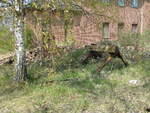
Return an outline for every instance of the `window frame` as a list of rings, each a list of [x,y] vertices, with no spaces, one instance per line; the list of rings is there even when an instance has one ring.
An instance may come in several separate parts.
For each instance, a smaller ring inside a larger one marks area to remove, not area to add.
[[[131,33],[135,34],[138,33],[138,24],[134,24],[136,23],[132,24]]]
[[[121,0],[117,0],[117,5],[120,7],[125,7],[126,5],[126,0],[122,0],[123,3],[124,2],[123,4],[125,5],[122,5],[118,3],[121,2]]]
[[[102,29],[103,27],[102,31],[102,35],[103,39],[110,39],[110,23],[108,22],[103,22],[102,25]],[[105,32],[106,32],[105,28],[105,24],[108,28],[106,28],[108,31],[107,36]]]
[[[138,8],[139,6],[139,0],[131,0],[130,3],[131,7],[134,8]],[[134,3],[137,2],[136,4]]]

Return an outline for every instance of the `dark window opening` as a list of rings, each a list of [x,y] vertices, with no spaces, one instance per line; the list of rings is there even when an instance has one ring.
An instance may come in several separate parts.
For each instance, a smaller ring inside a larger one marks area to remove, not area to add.
[[[132,24],[132,27],[131,32],[133,33],[137,33],[137,30],[138,24]]]

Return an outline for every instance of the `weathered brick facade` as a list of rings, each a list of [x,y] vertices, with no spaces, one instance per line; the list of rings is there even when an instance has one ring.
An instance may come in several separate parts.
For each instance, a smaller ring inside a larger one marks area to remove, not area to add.
[[[129,33],[130,32],[135,32],[142,33],[150,29],[150,0],[137,0],[138,2],[138,7],[133,8],[131,5],[131,0],[125,0],[125,6],[118,6],[117,1],[117,0],[112,5],[107,8],[109,10],[105,10],[101,7],[97,7],[97,10],[104,10],[101,14],[105,16],[101,16],[98,20],[97,17],[95,20],[96,15],[87,17],[87,16],[79,16],[74,18],[75,23],[76,23],[71,30],[69,30],[68,34],[70,34],[69,36],[74,38],[78,44],[89,44],[93,42],[97,42],[103,40],[104,38],[103,23],[105,23],[109,24],[108,36],[109,36],[108,40],[116,40],[120,37],[118,36],[119,32],[119,25],[122,25],[122,28],[123,32]],[[64,41],[65,37],[64,29],[63,24],[53,24],[52,28],[53,30],[53,32],[58,42],[60,42]],[[83,6],[85,9],[92,13],[92,9],[91,9],[88,7]]]

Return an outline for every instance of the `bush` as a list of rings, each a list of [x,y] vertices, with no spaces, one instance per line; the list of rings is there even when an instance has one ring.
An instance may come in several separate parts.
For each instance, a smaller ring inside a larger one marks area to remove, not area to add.
[[[121,49],[121,50],[123,54],[128,60],[132,62],[136,62],[140,61],[145,53],[146,51],[147,53],[150,47],[149,43],[150,39],[150,31],[148,31],[142,34],[143,35],[139,34],[124,34],[119,37],[119,39],[118,44]]]
[[[15,48],[15,44],[14,40],[15,40],[13,32],[12,32],[7,28],[0,28],[0,53],[6,53],[14,50]],[[25,47],[28,49],[30,49],[34,47],[33,41],[34,35],[32,31],[31,29],[30,31],[30,29],[26,27],[25,30],[24,34],[25,36]]]
[[[24,32],[25,38],[25,45],[26,49],[30,49],[34,47],[34,43],[33,42],[34,38],[34,34],[32,30],[27,27],[26,27]]]
[[[3,28],[3,30],[1,27],[0,32],[0,53],[5,53],[11,51],[13,51],[15,46],[14,45],[14,40],[13,33],[8,30],[7,28]]]
[[[135,34],[128,33],[120,35],[119,40],[120,45],[123,46],[137,46],[135,45],[139,44],[140,39],[141,35],[139,34]]]
[[[54,62],[56,63],[53,63],[52,67],[55,69],[60,71],[63,70],[67,69],[76,68],[81,66],[81,59],[85,53],[85,50],[83,49],[74,49],[76,50],[72,50],[68,52],[65,52],[61,53],[61,55],[54,58]]]
[[[150,39],[150,31],[146,31],[148,32],[143,33],[140,38],[140,46],[145,47],[143,48],[149,49],[150,47],[150,43],[149,45]]]

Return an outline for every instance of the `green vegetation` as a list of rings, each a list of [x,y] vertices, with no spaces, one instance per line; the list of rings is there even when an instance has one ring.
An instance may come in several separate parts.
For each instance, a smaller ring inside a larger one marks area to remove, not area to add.
[[[32,30],[28,27],[26,25],[24,33],[25,39],[25,47],[26,49],[30,49],[34,47],[33,44],[34,46],[33,42],[34,38],[34,34]]]
[[[123,46],[135,46],[146,47],[150,47],[149,43],[150,39],[149,36],[150,38],[150,31],[148,31],[142,34],[142,35],[138,33],[136,34],[128,33],[120,34],[119,43]]]
[[[143,35],[136,33],[138,34],[127,33],[121,34],[119,40],[115,42],[120,48],[121,52],[122,52],[124,57],[129,61],[127,62],[137,62],[141,60],[144,54],[149,53],[150,53],[150,43],[149,45],[150,39],[150,31],[148,31],[142,34]]]
[[[9,29],[3,28],[4,29],[0,28],[0,54],[6,53],[14,50],[14,40],[13,33],[8,30]]]
[[[0,54],[4,54],[9,52],[14,51],[15,47],[14,39],[15,40],[13,33],[6,28],[0,28]],[[27,49],[29,49],[33,47],[33,39],[34,35],[32,31],[28,28],[25,28],[25,33],[24,31],[25,39],[25,45]]]
[[[119,113],[136,112],[145,113],[145,109],[149,107],[150,103],[150,93],[149,95],[150,87],[149,78],[150,69],[149,65],[150,59],[146,59],[136,64],[131,64],[129,67],[125,68],[122,64],[119,59],[113,59],[112,63],[109,63],[100,75],[99,77],[93,78],[92,73],[96,68],[99,64],[94,60],[90,62],[87,66],[83,66],[76,60],[80,58],[73,55],[78,53],[78,56],[81,56],[81,51],[76,52],[66,56],[64,61],[57,65],[56,69],[49,68],[48,62],[43,63],[43,65],[39,65],[38,63],[30,64],[28,66],[30,81],[17,85],[12,81],[13,77],[13,67],[9,65],[1,66],[0,69],[0,112],[21,113],[19,112],[30,113],[80,113],[84,112],[97,113]],[[130,80],[137,80],[137,83],[135,84],[130,83]],[[70,68],[66,68],[65,65],[70,65]],[[73,62],[76,62],[73,67],[72,64]],[[59,68],[60,65],[63,69]]]
[[[96,69],[102,62],[100,59],[99,63],[95,60],[90,61],[88,65],[80,65],[83,55],[86,51],[83,49],[78,49],[67,54],[67,53],[60,57],[55,57],[53,66],[51,62],[46,60],[43,64],[36,63],[28,64],[28,72],[30,77],[28,81],[18,84],[14,83],[13,79],[14,77],[14,65],[6,65],[0,66],[0,112],[13,113],[18,113],[22,112],[27,113],[82,113],[86,112],[93,113],[119,113],[136,112],[145,113],[150,104],[150,93],[149,95],[150,87],[149,78],[150,68],[149,66],[150,60],[149,58],[139,61],[134,64],[131,63],[129,67],[125,68],[120,59],[114,59],[104,68],[102,72],[96,75],[94,73]],[[27,47],[32,47],[31,39],[32,31],[26,29],[26,37],[30,37],[26,39]],[[7,45],[9,49],[12,42]],[[137,80],[135,84],[130,81]],[[6,53],[8,49],[7,49],[2,48]],[[145,37],[146,33],[142,36]],[[145,38],[141,39],[145,41]]]
[[[92,60],[86,65],[81,65],[81,61],[86,50],[85,49],[71,50],[71,52],[64,51],[60,48],[57,48],[54,42],[57,37],[53,37],[52,21],[50,17],[55,15],[58,17],[62,17],[64,28],[66,42],[59,44],[66,46],[75,44],[73,34],[71,30],[73,27],[73,19],[75,15],[83,14],[77,9],[72,9],[75,7],[70,7],[70,0],[66,0],[67,5],[64,4],[63,13],[62,11],[62,7],[58,7],[55,0],[52,1],[54,11],[49,12],[46,10],[52,7],[44,1],[40,0],[42,2],[38,4],[35,3],[31,4],[34,10],[38,9],[37,13],[32,14],[37,18],[33,21],[35,29],[38,30],[34,32],[26,26],[24,33],[25,41],[25,47],[29,50],[37,44],[44,48],[42,51],[44,55],[42,54],[38,61],[38,54],[35,62],[27,62],[27,67],[29,78],[27,81],[16,82],[14,79],[15,74],[14,65],[9,64],[0,66],[0,113],[71,113],[146,113],[146,108],[150,109],[150,65],[150,58],[141,59],[143,52],[149,52],[150,45],[149,44],[150,38],[149,31],[142,35],[136,34],[123,34],[119,41],[113,43],[118,44],[123,55],[128,61],[130,65],[127,67],[124,66],[120,59],[114,59],[110,62],[107,65],[100,73],[96,73],[96,69],[102,63],[103,59]],[[15,48],[14,43],[14,38],[12,32],[5,28],[0,28],[0,55],[14,51]],[[102,3],[95,1],[88,0],[84,3],[92,8],[95,14],[91,14],[95,17],[90,19],[98,23],[98,28],[100,19],[103,13],[108,12],[108,10],[112,10],[111,4],[107,3]],[[21,22],[20,11],[16,16]],[[21,65],[15,69],[26,69]],[[23,58],[19,64],[24,64],[25,62]],[[47,56],[48,57],[42,60],[41,56]],[[97,8],[103,6],[104,11]],[[31,51],[31,57],[36,55]],[[57,9],[60,9],[59,13],[57,16]],[[42,9],[44,11],[43,15],[38,13],[42,13]],[[18,77],[23,75],[25,73],[21,73]],[[138,50],[144,47],[145,50]],[[56,54],[58,50],[61,54]],[[113,19],[112,17],[108,17],[108,19]],[[20,70],[17,72],[26,72]],[[35,38],[34,33],[37,33]],[[15,1],[19,3],[20,1]],[[88,17],[88,12],[86,12]]]

